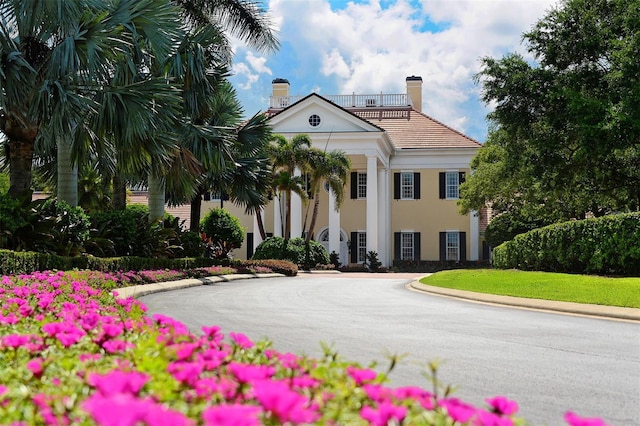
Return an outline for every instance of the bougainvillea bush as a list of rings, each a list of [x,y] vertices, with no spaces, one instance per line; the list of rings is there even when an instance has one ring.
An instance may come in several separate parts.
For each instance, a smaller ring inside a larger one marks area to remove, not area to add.
[[[2,277],[0,288],[0,424],[7,425],[215,425],[293,425],[308,424],[341,425],[501,425],[524,424],[524,420],[515,418],[519,406],[505,397],[488,398],[486,407],[475,407],[451,396],[440,396],[418,387],[391,388],[384,384],[384,375],[342,360],[333,352],[316,359],[275,351],[267,341],[254,343],[241,333],[230,333],[227,339],[218,327],[203,327],[200,333],[191,333],[185,325],[165,316],[146,317],[144,305],[133,299],[117,299],[103,289],[98,289],[71,274],[59,272]],[[571,425],[604,424],[599,419],[584,419],[569,412],[565,419]]]

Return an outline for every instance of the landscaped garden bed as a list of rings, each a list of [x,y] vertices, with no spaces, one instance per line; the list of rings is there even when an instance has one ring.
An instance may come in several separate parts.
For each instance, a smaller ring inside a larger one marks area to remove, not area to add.
[[[118,425],[238,425],[321,424],[502,425],[523,424],[517,416],[518,404],[503,397],[487,398],[487,407],[475,407],[449,395],[439,394],[438,386],[430,391],[415,387],[392,388],[385,385],[385,375],[344,360],[329,351],[320,359],[278,352],[265,341],[254,343],[241,333],[229,333],[227,339],[217,326],[205,327],[196,335],[183,324],[163,315],[145,316],[145,305],[134,299],[117,299],[100,285],[100,273],[46,272],[3,277],[0,286],[0,423],[11,425],[60,425],[83,424]],[[605,424],[597,419],[582,419],[571,412],[564,418],[570,425]],[[113,275],[105,274],[101,280],[113,280]]]

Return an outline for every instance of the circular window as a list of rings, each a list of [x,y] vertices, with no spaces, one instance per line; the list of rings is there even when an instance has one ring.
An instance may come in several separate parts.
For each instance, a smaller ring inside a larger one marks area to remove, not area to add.
[[[319,126],[321,122],[321,119],[319,115],[315,114],[314,114],[309,117],[308,121],[310,125],[310,126],[315,127]]]

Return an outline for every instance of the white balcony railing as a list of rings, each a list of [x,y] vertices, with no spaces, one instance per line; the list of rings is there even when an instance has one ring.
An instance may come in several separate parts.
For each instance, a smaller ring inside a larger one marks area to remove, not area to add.
[[[408,94],[384,94],[365,95],[321,95],[326,99],[345,109],[365,109],[372,108],[395,109],[409,109],[413,106],[411,98]],[[305,96],[288,96],[280,97],[270,96],[270,109],[283,109],[301,100]]]

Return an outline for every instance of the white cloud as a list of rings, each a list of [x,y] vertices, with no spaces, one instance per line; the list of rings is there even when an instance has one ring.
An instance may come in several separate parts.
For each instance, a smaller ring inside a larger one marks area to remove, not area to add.
[[[332,8],[328,0],[270,0],[270,13],[280,32],[279,37],[282,43],[282,53],[265,58],[247,55],[246,61],[249,65],[233,67],[246,78],[244,85],[249,88],[255,82],[254,77],[260,73],[289,79],[293,93],[305,94],[315,90],[326,94],[365,93],[404,93],[406,76],[418,75],[423,78],[423,111],[448,125],[464,132],[467,128],[482,129],[487,107],[478,101],[479,88],[473,83],[473,77],[480,69],[480,58],[484,56],[500,57],[511,50],[526,53],[520,38],[557,0],[372,0],[368,2],[346,2]]]

